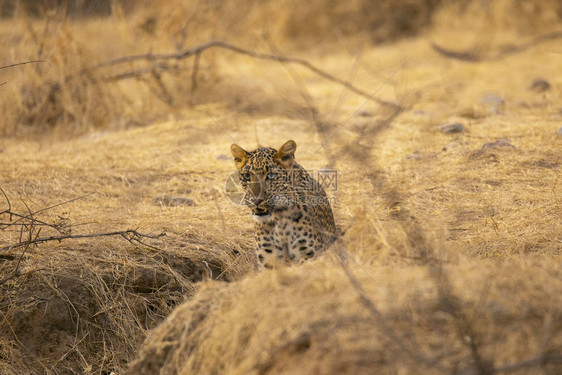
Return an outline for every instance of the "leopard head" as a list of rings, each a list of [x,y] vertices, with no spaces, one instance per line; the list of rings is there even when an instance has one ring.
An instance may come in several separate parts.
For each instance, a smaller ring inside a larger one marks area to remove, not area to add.
[[[282,211],[290,206],[294,191],[292,174],[295,164],[296,143],[290,139],[277,150],[269,147],[262,147],[250,152],[246,151],[236,144],[231,145],[231,150],[239,175],[241,185],[244,191],[244,203],[252,209],[253,217],[257,222],[267,222],[271,217],[271,213]]]

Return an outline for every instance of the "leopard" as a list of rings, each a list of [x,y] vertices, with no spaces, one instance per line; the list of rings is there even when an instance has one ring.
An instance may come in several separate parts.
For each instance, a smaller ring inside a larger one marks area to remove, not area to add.
[[[272,269],[281,265],[291,265],[300,264],[317,256],[328,249],[337,237],[335,222],[330,200],[321,184],[315,179],[295,160],[296,142],[288,139],[278,150],[271,147],[261,147],[249,152],[236,144],[231,144],[231,149],[242,192],[242,204],[250,207],[255,224],[254,230],[255,254],[260,268]]]

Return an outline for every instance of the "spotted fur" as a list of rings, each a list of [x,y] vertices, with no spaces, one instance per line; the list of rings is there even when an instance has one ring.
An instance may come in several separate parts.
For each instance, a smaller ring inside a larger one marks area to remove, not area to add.
[[[260,264],[269,269],[278,264],[294,264],[312,258],[327,248],[335,239],[336,228],[329,200],[322,186],[307,173],[305,169],[295,162],[296,143],[292,139],[281,146],[279,150],[263,146],[249,153],[235,144],[231,148],[244,192],[244,203],[251,208],[255,222],[255,233],[256,253]]]

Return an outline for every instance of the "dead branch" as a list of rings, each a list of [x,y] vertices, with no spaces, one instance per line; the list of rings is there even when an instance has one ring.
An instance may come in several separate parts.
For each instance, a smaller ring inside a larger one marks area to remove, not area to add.
[[[149,235],[141,233],[136,230],[122,230],[124,231],[119,231],[96,233],[89,234],[67,235],[43,237],[30,239],[25,241],[21,241],[15,244],[0,248],[0,251],[6,251],[29,245],[52,241],[60,241],[67,239],[72,239],[93,238],[97,237],[120,236],[132,244],[138,243],[153,248],[155,247],[146,244],[141,241],[142,238],[157,239],[167,235],[163,232],[157,235]]]
[[[456,51],[445,48],[433,43],[432,44],[432,48],[437,52],[446,57],[463,61],[471,62],[492,61],[499,60],[509,56],[523,52],[541,43],[555,39],[562,38],[562,31],[558,31],[536,37],[527,42],[517,46],[506,47],[502,49],[495,55],[487,56],[471,51]]]
[[[432,42],[432,48],[437,52],[446,57],[463,61],[474,62],[478,62],[483,60],[483,58],[474,52],[468,51],[453,51],[440,46]]]
[[[103,81],[117,81],[132,78],[137,78],[139,79],[146,75],[154,72],[159,69],[155,64],[151,64],[143,68],[138,69],[130,71],[125,71],[116,75],[104,77],[100,79]],[[161,64],[161,68],[168,71],[173,70],[178,70],[178,68],[164,64]]]
[[[3,189],[1,188],[0,187],[0,191],[4,197],[8,205],[8,209],[0,212],[0,216],[1,215],[5,213],[9,213],[11,210],[11,203],[7,195]]]
[[[46,207],[34,212],[28,211],[29,214],[22,214],[12,211],[10,200],[4,191],[0,187],[0,191],[3,195],[8,205],[8,209],[0,212],[0,215],[9,214],[9,222],[6,223],[0,222],[0,230],[10,226],[20,226],[22,230],[30,225],[30,224],[24,221],[28,220],[35,226],[46,227],[50,227],[62,234],[66,234],[67,230],[64,225],[57,223],[48,223],[38,219],[34,216],[43,212],[69,203],[82,199],[95,193],[88,193],[78,197],[47,207]],[[18,219],[12,222],[12,217],[17,217]],[[26,202],[22,203],[27,207]]]
[[[21,262],[25,255],[30,245],[25,245],[23,250],[21,254],[18,258],[15,266],[14,267],[12,272],[8,275],[0,280],[0,285],[1,285],[10,280],[18,276]],[[28,241],[33,241],[33,235],[35,228],[33,217],[33,213],[25,202],[23,202],[26,207],[28,211],[31,222],[28,226],[29,227],[28,232]],[[20,231],[20,242],[22,242],[24,227],[25,226],[21,226]],[[3,190],[2,191],[11,209],[11,205],[9,199]],[[35,236],[35,240],[39,235],[42,228],[39,228]]]
[[[459,300],[453,293],[453,289],[444,269],[434,264],[438,259],[432,246],[425,236],[421,227],[414,222],[416,220],[400,221],[398,217],[394,217],[407,235],[413,249],[417,250],[420,260],[428,267],[437,287],[439,299],[443,303],[445,312],[453,317],[458,339],[467,347],[470,357],[470,370],[472,374],[485,375],[493,374],[493,363],[482,355],[480,344],[473,322],[466,315]],[[365,166],[373,157],[365,147],[369,146],[380,133],[389,127],[400,111],[395,111],[389,117],[373,128],[363,134],[359,134],[352,147],[346,147],[352,152],[347,152],[358,165]],[[400,201],[398,189],[386,186],[384,175],[378,168],[371,168],[370,172],[367,174],[375,190],[389,205],[393,202]],[[419,351],[410,349],[408,355],[420,362],[433,367],[441,367],[438,358],[433,359],[422,356]],[[370,311],[369,303],[364,296],[361,301]],[[356,141],[360,139],[367,144],[362,146]],[[347,270],[348,278],[352,276]],[[358,281],[351,282],[356,285]],[[354,288],[359,292],[357,286]]]
[[[34,212],[33,215],[36,215],[40,213],[51,209],[54,208],[79,200],[94,194],[95,193],[91,192],[78,197],[65,201],[56,204],[51,206],[46,207]]]
[[[16,63],[0,67],[0,70],[10,68],[17,66],[29,64],[36,63],[41,63],[48,62],[45,60],[32,60],[30,61]]]
[[[375,98],[369,93],[358,88],[349,82],[334,76],[318,68],[306,60],[299,58],[295,58],[279,55],[259,53],[236,46],[223,41],[210,41],[178,53],[171,53],[155,54],[151,53],[125,56],[103,62],[81,71],[76,74],[67,76],[64,80],[71,79],[77,75],[81,75],[88,72],[125,63],[141,61],[181,60],[193,56],[199,56],[203,51],[213,48],[221,48],[258,59],[269,60],[300,65],[322,77],[345,87],[349,90],[359,95],[373,100],[382,105],[393,108],[400,107],[398,104]],[[118,76],[121,79],[132,77],[138,75],[138,70],[137,73],[123,73]]]

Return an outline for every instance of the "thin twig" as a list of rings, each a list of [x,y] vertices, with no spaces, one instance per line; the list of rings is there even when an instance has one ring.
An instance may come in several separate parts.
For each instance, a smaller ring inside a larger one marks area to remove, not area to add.
[[[149,73],[153,73],[156,68],[154,63],[149,65],[149,66],[142,68],[130,71],[126,71],[113,76],[108,76],[100,79],[103,81],[115,81],[127,79],[132,78],[140,78]],[[164,69],[171,70],[180,70],[176,67],[171,67],[165,64],[160,64]]]
[[[37,244],[50,241],[61,241],[67,239],[76,239],[100,237],[115,236],[121,236],[131,243],[133,241],[148,246],[140,241],[139,238],[144,238],[157,239],[167,234],[163,232],[157,235],[149,235],[141,233],[135,230],[125,230],[123,231],[106,232],[98,233],[86,234],[70,235],[52,236],[32,239],[24,241],[11,245],[0,248],[0,251],[5,251],[10,250],[31,244]],[[127,235],[131,235],[131,237],[127,237]]]
[[[84,198],[93,194],[94,194],[94,192],[90,192],[81,196],[53,205],[39,210],[34,212],[33,214],[35,215],[44,211],[54,208],[73,202]]]
[[[0,67],[0,70],[9,68],[17,66],[29,64],[36,63],[43,63],[47,61],[45,60],[31,60],[33,61],[29,61],[12,64]]]
[[[0,214],[8,214],[12,217],[18,217],[19,219],[13,222],[7,223],[0,223],[0,229],[11,226],[20,226],[25,227],[29,225],[28,222],[20,223],[21,220],[30,220],[30,217],[26,215],[15,213],[16,212],[6,210],[1,213]],[[56,224],[52,224],[42,221],[38,219],[34,218],[34,225],[39,226],[43,226],[50,227],[57,230],[57,231],[61,232]],[[76,224],[79,225],[85,225],[83,224]],[[10,220],[11,222],[11,217]]]
[[[3,189],[1,188],[0,187],[0,191],[4,197],[8,205],[8,209],[1,212],[0,211],[0,215],[4,214],[5,213],[10,213],[11,211],[11,203],[7,195]],[[10,219],[11,221],[11,218]]]
[[[21,226],[23,231],[23,228],[30,224],[26,223],[20,223],[20,221],[25,220],[30,220],[34,226],[43,226],[50,227],[56,230],[60,233],[64,233],[64,229],[61,229],[59,224],[53,224],[42,221],[33,216],[36,215],[47,210],[61,206],[84,198],[95,193],[90,193],[56,204],[52,206],[47,207],[31,213],[31,211],[25,202],[23,202],[28,209],[29,215],[20,214],[12,211],[11,208],[11,204],[5,192],[0,188],[0,191],[4,196],[9,206],[7,210],[0,212],[0,215],[5,214],[10,214],[10,223],[0,223],[0,230],[2,227],[15,226]],[[18,219],[11,223],[13,217],[17,217]]]
[[[13,270],[9,275],[5,277],[0,280],[0,285],[17,276],[18,276],[20,266],[21,262],[25,255],[30,245],[28,243],[24,248],[16,263]],[[29,231],[28,230],[29,237],[29,241],[33,241],[33,232],[35,227],[33,221],[33,214],[26,204],[26,208],[28,209],[30,216],[32,220]],[[36,240],[41,231],[40,227],[35,236]],[[20,232],[20,240],[21,238],[21,233],[23,233],[23,226]]]
[[[13,270],[9,275],[1,279],[0,280],[0,285],[1,285],[19,275],[19,269],[21,262],[25,255],[30,245],[28,245],[24,247],[24,249],[19,257]]]

